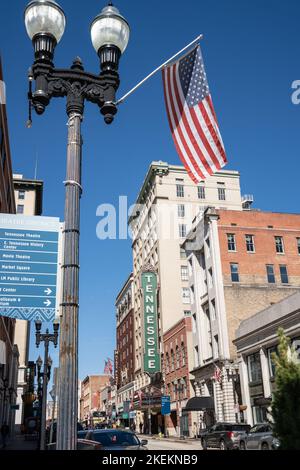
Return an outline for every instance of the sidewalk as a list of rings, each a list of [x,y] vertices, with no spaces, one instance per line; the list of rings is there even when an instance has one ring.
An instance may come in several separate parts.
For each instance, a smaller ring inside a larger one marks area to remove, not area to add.
[[[178,442],[188,444],[193,444],[200,440],[194,438],[186,437],[182,439],[178,437],[174,436],[164,437],[163,434],[161,438],[158,434],[149,436],[148,434],[144,434],[136,433],[141,441],[143,439],[148,440],[146,439],[150,440],[150,439],[163,441],[174,442]]]
[[[0,452],[3,451],[14,451],[18,450],[23,451],[27,451],[37,450],[38,441],[34,440],[25,440],[25,437],[22,435],[18,435],[13,438],[7,440],[7,444],[5,448],[3,449],[0,445]]]

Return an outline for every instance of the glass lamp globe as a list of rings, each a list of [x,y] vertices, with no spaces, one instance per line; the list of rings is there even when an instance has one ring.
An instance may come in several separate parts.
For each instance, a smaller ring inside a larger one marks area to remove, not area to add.
[[[38,34],[52,35],[58,44],[64,33],[66,24],[66,20],[64,12],[60,6],[53,0],[32,0],[27,6],[25,12],[25,24],[28,35],[32,40]]]
[[[116,46],[120,50],[121,54],[124,52],[128,44],[130,33],[130,28],[128,23],[125,19],[119,12],[119,10],[111,4],[110,2],[94,20],[91,26],[91,35],[92,43],[97,53],[98,53],[101,48],[105,46]]]

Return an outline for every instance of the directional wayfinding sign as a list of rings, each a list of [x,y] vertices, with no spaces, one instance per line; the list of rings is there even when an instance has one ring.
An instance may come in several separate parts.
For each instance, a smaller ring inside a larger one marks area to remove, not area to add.
[[[161,414],[163,415],[167,415],[171,413],[171,403],[170,396],[162,396],[161,399]]]
[[[0,315],[18,319],[29,320],[54,321],[59,302],[58,286],[60,282],[59,268],[60,254],[60,222],[58,218],[38,217],[30,217],[18,215],[0,214]]]

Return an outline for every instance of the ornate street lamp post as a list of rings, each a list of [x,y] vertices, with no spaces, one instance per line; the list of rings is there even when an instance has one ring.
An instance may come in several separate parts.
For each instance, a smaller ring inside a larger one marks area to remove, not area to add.
[[[45,334],[41,334],[41,329],[42,325],[41,321],[35,321],[36,331],[36,346],[39,347],[40,343],[44,342],[45,346],[44,355],[44,366],[42,376],[43,381],[42,384],[42,396],[41,415],[40,438],[40,450],[45,450],[46,446],[46,419],[47,397],[47,390],[48,382],[50,378],[50,373],[52,364],[52,360],[49,356],[49,346],[50,342],[53,342],[56,349],[58,343],[58,339],[59,323],[57,322],[54,323],[54,334],[49,333],[49,330],[47,329]],[[41,387],[40,381],[41,377],[41,373],[42,361],[40,357],[37,362],[38,370],[38,389],[40,395]]]
[[[53,97],[67,97],[68,130],[67,175],[65,182],[66,190],[64,244],[63,283],[63,295],[61,307],[60,376],[64,379],[60,381],[58,403],[58,425],[57,450],[76,450],[77,432],[78,356],[78,321],[79,299],[79,248],[81,179],[81,157],[82,149],[81,124],[83,117],[85,101],[90,101],[98,106],[107,124],[111,124],[117,111],[115,98],[119,83],[118,69],[120,56],[125,50],[129,41],[130,29],[128,23],[110,2],[94,20],[91,26],[91,36],[93,45],[100,59],[101,73],[97,75],[85,72],[81,60],[76,57],[70,69],[56,69],[53,63],[55,48],[63,36],[66,23],[65,15],[61,7],[53,0],[35,0],[29,3],[25,11],[25,23],[28,34],[34,45],[35,60],[30,75],[30,80],[35,82],[35,91],[29,94],[33,106],[37,114],[42,114]]]
[[[146,387],[146,389],[145,390],[148,397],[148,433],[150,437],[152,434],[152,414],[151,407],[152,401],[153,387]]]
[[[6,377],[2,376],[2,383],[3,385],[4,386],[0,387],[0,392],[2,396],[3,402],[2,412],[1,413],[2,417],[2,421],[1,425],[7,421],[7,403],[11,404],[12,398],[12,396],[14,392],[14,388],[9,386],[9,381],[8,377]],[[8,400],[9,397],[9,402]]]
[[[179,422],[178,420],[179,426],[178,434],[181,439],[185,438],[184,437],[183,433],[182,418],[182,395],[185,389],[185,383],[184,379],[180,379],[178,382],[177,378],[174,382],[176,396],[178,393],[179,399]]]

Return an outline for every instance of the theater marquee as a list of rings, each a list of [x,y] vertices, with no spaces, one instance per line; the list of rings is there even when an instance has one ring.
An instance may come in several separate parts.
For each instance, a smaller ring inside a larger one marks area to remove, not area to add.
[[[160,363],[160,359],[158,339],[158,325],[157,302],[157,274],[149,270],[142,272],[142,286],[144,302],[144,372],[150,375],[161,371]]]

